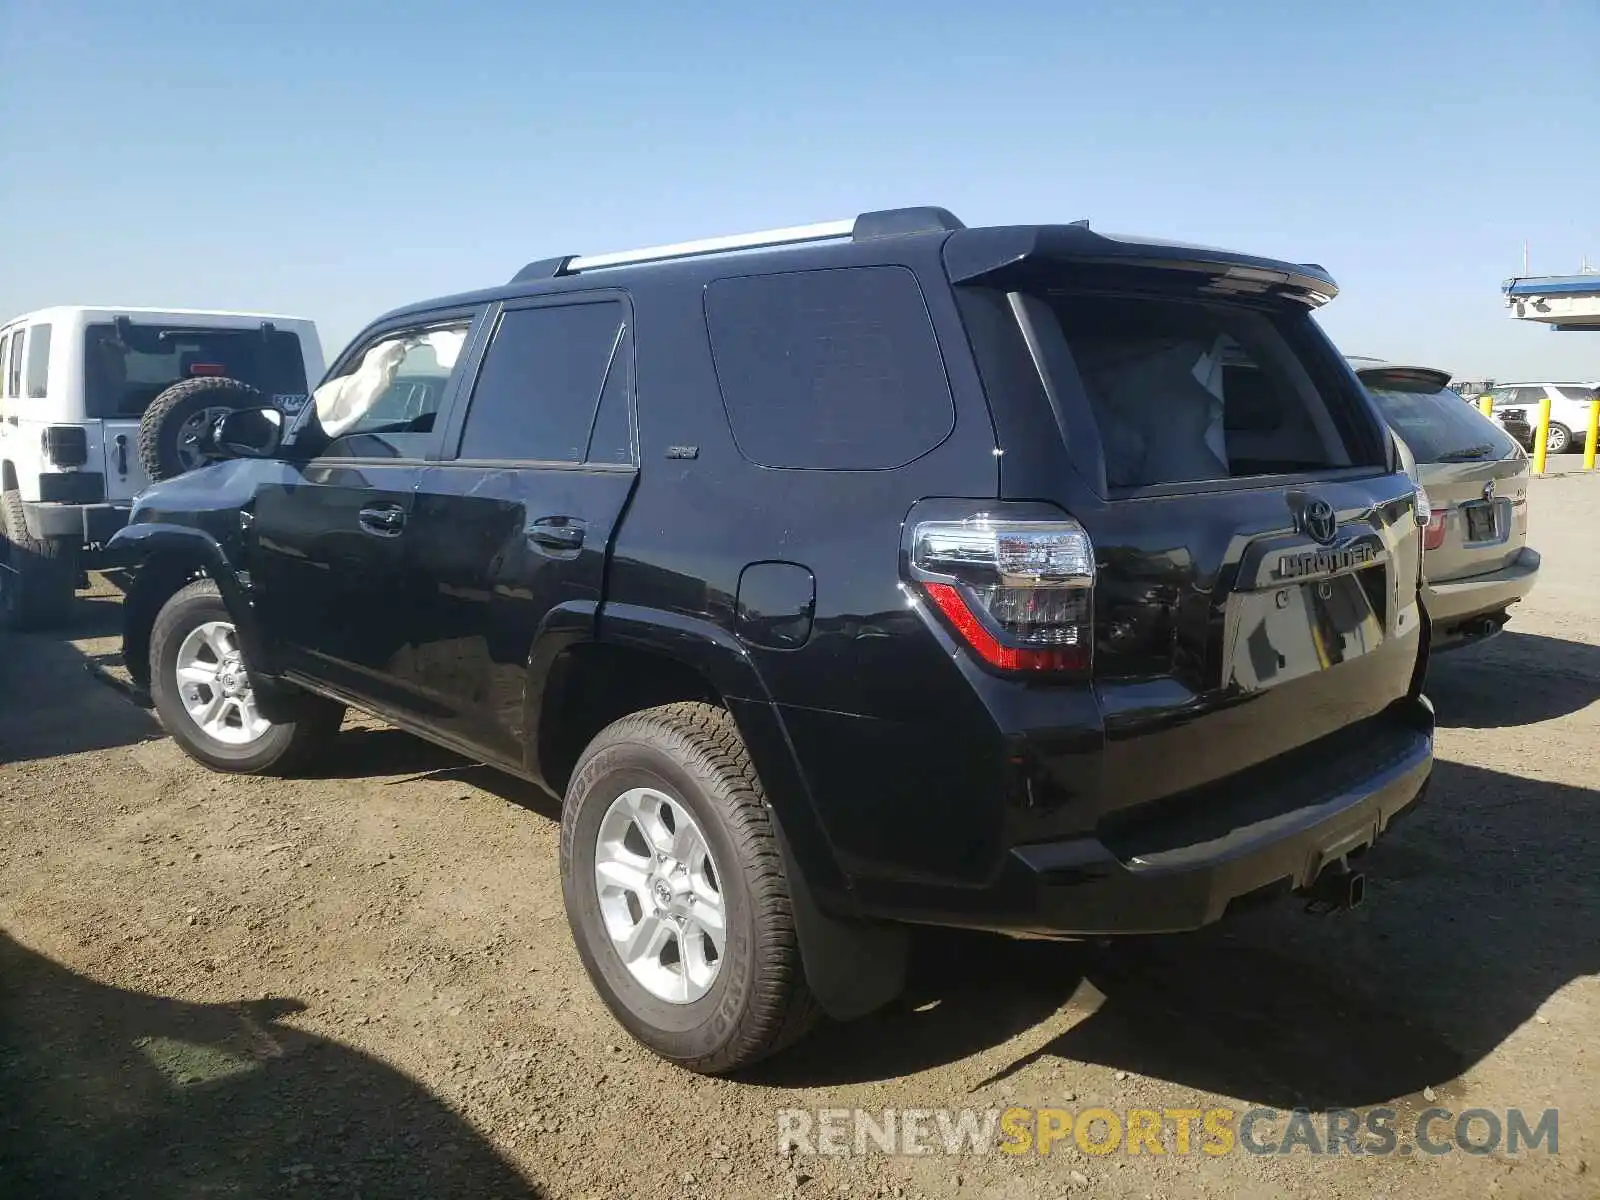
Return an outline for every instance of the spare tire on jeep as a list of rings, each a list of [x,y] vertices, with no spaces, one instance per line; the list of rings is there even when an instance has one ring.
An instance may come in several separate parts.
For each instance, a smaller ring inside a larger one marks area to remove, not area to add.
[[[138,454],[146,475],[152,482],[170,479],[206,464],[210,457],[207,446],[212,424],[228,411],[267,405],[264,393],[236,379],[214,376],[188,379],[175,384],[158,394],[141,417],[138,438]]]

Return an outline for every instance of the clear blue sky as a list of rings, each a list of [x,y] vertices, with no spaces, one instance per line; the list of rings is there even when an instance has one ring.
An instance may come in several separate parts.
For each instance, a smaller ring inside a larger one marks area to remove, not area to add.
[[[1534,272],[1566,273],[1600,261],[1600,1],[1384,0],[1290,3],[881,2],[560,4],[545,0],[192,2],[188,0],[0,0],[0,313],[71,301],[267,309],[315,317],[331,353],[371,317],[399,303],[505,280],[524,260],[830,218],[897,204],[943,203],[970,224],[1090,218],[1098,228],[1193,240],[1326,264],[1344,288],[1323,321],[1347,351],[1434,362],[1460,374],[1600,378],[1600,334],[1558,334],[1509,320],[1498,289],[1530,243]]]

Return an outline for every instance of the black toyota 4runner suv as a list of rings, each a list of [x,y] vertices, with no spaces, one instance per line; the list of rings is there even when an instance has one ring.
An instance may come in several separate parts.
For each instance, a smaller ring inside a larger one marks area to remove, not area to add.
[[[745,237],[529,264],[507,285],[399,309],[360,334],[297,419],[251,409],[223,417],[213,436],[230,460],[148,489],[115,543],[136,570],[126,602],[125,661],[171,733],[192,756],[221,771],[290,771],[327,746],[348,704],[564,796],[561,848],[566,911],[587,972],[620,1022],[660,1055],[698,1071],[726,1071],[782,1048],[823,1012],[846,1019],[894,997],[903,979],[907,922],[1068,937],[1191,930],[1278,889],[1349,901],[1360,882],[1350,865],[1424,789],[1433,761],[1418,527],[1427,513],[1366,393],[1311,316],[1336,290],[1322,268],[1098,234],[1083,224],[968,229],[945,210],[924,207]]]

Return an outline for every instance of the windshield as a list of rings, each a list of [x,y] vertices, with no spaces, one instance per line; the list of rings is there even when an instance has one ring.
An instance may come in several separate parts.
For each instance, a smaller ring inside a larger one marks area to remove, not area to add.
[[[85,414],[92,418],[139,417],[158,394],[174,384],[194,377],[225,376],[256,387],[268,398],[307,395],[307,384],[300,341],[294,333],[253,329],[192,328],[120,322],[116,324],[91,324],[85,330]]]
[[[1454,392],[1420,381],[1369,375],[1363,378],[1383,417],[1408,446],[1418,463],[1501,459],[1516,453],[1516,444],[1505,431]]]

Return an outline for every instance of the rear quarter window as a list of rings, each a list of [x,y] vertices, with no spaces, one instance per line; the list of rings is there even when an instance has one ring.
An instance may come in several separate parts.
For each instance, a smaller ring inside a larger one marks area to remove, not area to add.
[[[39,324],[31,327],[28,339],[25,373],[25,390],[27,398],[43,398],[47,396],[51,342],[51,324]]]
[[[22,396],[23,358],[25,339],[24,330],[20,329],[13,334],[6,363],[5,392],[6,397],[16,398]]]
[[[716,371],[731,431],[742,456],[761,466],[821,470],[886,470],[905,465],[938,446],[954,429],[955,410],[936,336],[920,287],[912,271],[898,266],[870,266],[723,278],[710,283],[705,292],[706,317]]]

